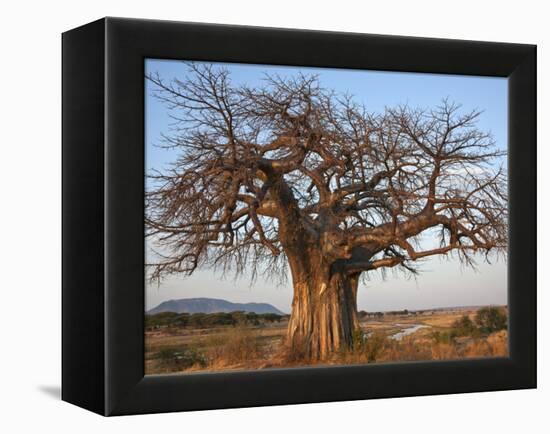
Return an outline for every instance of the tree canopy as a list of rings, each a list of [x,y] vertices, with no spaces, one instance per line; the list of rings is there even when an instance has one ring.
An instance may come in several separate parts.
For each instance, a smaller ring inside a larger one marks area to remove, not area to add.
[[[314,246],[327,263],[336,264],[351,275],[397,266],[414,274],[417,260],[435,255],[455,254],[466,265],[475,265],[476,254],[504,253],[507,245],[507,200],[506,171],[502,163],[505,153],[497,148],[490,134],[476,128],[480,111],[465,111],[455,103],[444,99],[438,107],[425,109],[397,106],[375,114],[354,97],[324,88],[317,76],[299,75],[284,77],[266,75],[258,87],[232,83],[229,70],[218,66],[188,63],[186,76],[167,81],[156,74],[146,77],[153,84],[155,97],[164,102],[174,121],[174,128],[164,136],[163,145],[177,150],[178,156],[170,165],[151,174],[150,188],[146,193],[146,232],[158,248],[158,256],[151,265],[153,279],[172,273],[191,273],[202,265],[216,266],[239,273],[248,268],[254,273],[265,269],[271,273],[284,271],[288,257]]]

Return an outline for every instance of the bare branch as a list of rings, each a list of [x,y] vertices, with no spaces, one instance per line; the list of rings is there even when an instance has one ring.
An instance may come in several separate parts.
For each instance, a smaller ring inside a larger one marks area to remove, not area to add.
[[[173,130],[164,137],[164,145],[177,150],[179,156],[171,166],[150,174],[146,198],[146,232],[159,251],[152,266],[154,278],[173,273],[191,273],[202,264],[217,266],[240,273],[247,267],[257,268],[277,266],[270,271],[282,272],[286,265],[280,260],[313,252],[326,262],[342,264],[351,274],[396,266],[414,273],[414,262],[430,256],[456,254],[466,265],[472,265],[474,256],[480,253],[505,252],[507,244],[507,215],[506,172],[501,166],[504,153],[498,150],[490,135],[477,129],[478,111],[466,112],[459,106],[445,100],[433,110],[413,109],[403,105],[378,114],[371,113],[347,95],[342,96],[321,87],[317,77],[300,75],[288,78],[266,76],[262,86],[254,87],[232,84],[229,72],[225,68],[189,63],[186,78],[167,81],[155,74],[147,77],[154,86],[154,94],[169,109],[174,122]],[[425,233],[437,234],[439,246],[422,245]]]

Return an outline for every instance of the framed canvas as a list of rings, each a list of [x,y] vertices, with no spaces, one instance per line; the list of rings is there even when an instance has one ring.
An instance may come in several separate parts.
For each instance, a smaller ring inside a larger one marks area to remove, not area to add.
[[[62,399],[103,415],[115,415],[532,388],[536,387],[536,47],[529,45],[106,18],[63,33],[63,312]]]

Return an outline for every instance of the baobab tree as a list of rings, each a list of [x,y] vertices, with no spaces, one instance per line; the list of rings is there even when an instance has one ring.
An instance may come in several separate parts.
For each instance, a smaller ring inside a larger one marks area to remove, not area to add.
[[[190,63],[184,78],[166,81],[158,75],[148,75],[156,95],[166,106],[174,120],[174,128],[164,136],[164,145],[176,149],[178,156],[172,164],[152,174],[146,197],[146,234],[159,253],[150,265],[153,280],[169,274],[191,274],[201,266],[218,267],[238,273],[248,270],[273,274],[290,270],[294,293],[286,340],[289,351],[312,360],[324,359],[340,349],[352,349],[354,332],[359,328],[357,316],[357,293],[360,280],[375,270],[398,269],[415,274],[422,259],[436,255],[454,255],[468,266],[475,266],[476,259],[505,253],[507,242],[506,170],[501,166],[503,153],[497,149],[491,135],[477,129],[478,111],[464,112],[459,106],[446,100],[433,109],[416,109],[405,106],[385,109],[384,113],[371,113],[354,98],[323,88],[317,76],[297,75],[289,77],[267,76],[256,86],[234,85],[226,68]]]

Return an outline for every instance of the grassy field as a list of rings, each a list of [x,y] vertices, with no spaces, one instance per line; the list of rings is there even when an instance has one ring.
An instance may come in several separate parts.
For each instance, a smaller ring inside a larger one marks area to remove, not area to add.
[[[389,313],[374,315],[362,315],[360,323],[361,330],[356,333],[353,351],[343,351],[322,364],[347,364],[490,357],[508,356],[508,339],[506,327],[506,308],[495,308],[488,313],[489,325],[476,308],[466,309],[440,310],[405,314]],[[271,318],[253,317],[251,321],[238,321],[229,325],[204,324],[204,320],[198,323],[182,322],[175,317],[161,314],[160,321],[156,318],[148,318],[145,339],[145,370],[147,375],[186,372],[232,370],[247,370],[312,365],[311,361],[294,359],[285,352],[284,338],[289,317]],[[232,314],[225,314],[224,319]]]

